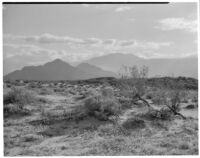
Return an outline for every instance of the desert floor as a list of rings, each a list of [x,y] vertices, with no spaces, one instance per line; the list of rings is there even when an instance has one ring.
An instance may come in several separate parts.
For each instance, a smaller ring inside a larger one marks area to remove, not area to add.
[[[171,119],[164,120],[158,119],[150,119],[144,115],[150,111],[146,106],[139,102],[123,109],[116,123],[112,121],[99,120],[92,116],[76,119],[69,117],[71,111],[82,105],[85,101],[80,97],[93,89],[100,90],[103,86],[96,84],[63,84],[59,84],[43,84],[40,88],[25,84],[17,85],[10,85],[4,84],[4,94],[9,93],[13,87],[24,89],[30,92],[38,100],[29,104],[26,104],[25,109],[30,112],[26,115],[14,113],[8,117],[4,117],[4,156],[59,156],[63,155],[67,156],[74,155],[198,155],[198,103],[193,98],[198,96],[197,90],[190,90],[186,99],[180,103],[180,113],[188,118],[184,119],[179,116],[175,116]],[[121,128],[124,122],[130,117],[137,117],[130,126],[126,126],[126,128]],[[158,109],[163,106],[154,104],[153,99],[146,97],[150,105]],[[117,93],[117,89],[113,88],[114,93]],[[189,105],[195,105],[190,107]]]

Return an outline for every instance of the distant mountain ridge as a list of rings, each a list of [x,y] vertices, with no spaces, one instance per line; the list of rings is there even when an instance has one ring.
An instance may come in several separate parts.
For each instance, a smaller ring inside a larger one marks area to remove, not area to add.
[[[54,60],[43,65],[37,66],[27,66],[20,70],[17,70],[8,74],[4,76],[4,79],[9,79],[14,80],[18,79],[31,80],[78,80],[94,78],[101,77],[114,77],[117,75],[114,73],[109,71],[105,71],[102,69],[92,65],[85,63],[81,64],[76,67],[74,67],[67,63],[59,59]]]
[[[49,62],[43,65],[37,66],[27,66],[20,70],[17,70],[8,74],[4,76],[4,79],[10,79],[14,80],[18,79],[33,80],[79,80],[95,78],[102,77],[118,77],[117,74],[119,70],[122,65],[131,66],[135,65],[140,66],[144,65],[149,67],[149,77],[162,76],[172,76],[176,77],[181,76],[187,77],[198,78],[198,61],[197,56],[189,57],[185,58],[169,59],[146,59],[135,56],[131,54],[126,54],[114,53],[116,54],[111,54],[94,58],[83,62],[76,66],[73,66],[59,59]]]
[[[172,59],[168,58],[158,59],[147,59],[141,58],[131,54],[127,54],[113,53],[115,54],[111,54],[94,58],[91,59],[86,61],[85,62],[98,67],[102,68],[102,69],[111,71],[117,73],[122,65],[131,66],[135,65],[140,66],[144,65],[149,67],[149,77],[162,76],[176,76],[174,77],[182,76],[196,78],[198,78],[198,60],[197,56],[188,57],[182,58],[176,58]]]

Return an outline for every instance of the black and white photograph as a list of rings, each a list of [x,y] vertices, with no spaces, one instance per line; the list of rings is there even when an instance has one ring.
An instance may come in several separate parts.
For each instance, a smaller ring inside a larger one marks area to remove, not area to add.
[[[199,1],[188,1],[181,2],[161,1],[149,2],[135,1],[88,2],[84,1],[76,2],[41,2],[12,2],[2,1],[2,62],[3,67],[2,80],[2,107],[3,155],[7,157],[24,156],[121,156],[190,155],[199,156],[198,87],[198,39]]]

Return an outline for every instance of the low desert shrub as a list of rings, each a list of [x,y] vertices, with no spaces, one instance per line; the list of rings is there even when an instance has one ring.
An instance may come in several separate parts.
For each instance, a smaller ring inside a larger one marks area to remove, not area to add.
[[[76,122],[84,119],[87,117],[94,117],[99,120],[103,121],[108,120],[109,116],[116,115],[119,113],[120,109],[120,105],[116,99],[112,96],[110,94],[112,93],[105,93],[105,94],[98,92],[94,91],[88,93],[86,99],[83,100],[83,104],[78,105],[76,106],[72,109],[68,111],[64,110],[63,109],[63,113],[56,117],[52,115],[53,114],[49,112],[44,110],[41,111],[41,114],[43,122],[45,122],[50,123],[55,121],[56,120],[60,120],[62,119],[70,121],[76,121]]]
[[[31,113],[26,109],[23,107],[27,104],[30,104],[36,101],[34,94],[28,91],[23,89],[18,89],[14,88],[6,94],[4,94],[4,117],[7,117],[13,114],[21,114],[25,115]]]
[[[40,120],[32,121],[36,123],[32,123],[35,124],[50,125],[54,123],[56,122],[54,121],[62,120],[63,118],[62,119],[62,114],[55,111],[48,110],[42,107],[41,106],[40,113],[41,111],[40,116]]]
[[[35,96],[33,95],[34,94],[24,89],[21,89],[13,88],[11,91],[4,95],[4,105],[11,104],[15,104],[21,109],[23,109],[24,105],[32,103],[35,101]]]
[[[117,100],[116,100],[112,94],[114,94],[110,91],[111,90],[107,91],[104,89],[102,93],[94,93],[92,94],[94,95],[90,96],[84,100],[84,107],[86,111],[86,113],[92,116],[94,116],[98,118],[99,119],[105,120],[108,119],[109,116],[116,115],[120,112],[120,109],[121,107]]]
[[[20,116],[30,115],[31,112],[29,110],[22,108],[24,109],[19,108],[19,106],[17,106],[14,104],[8,104],[4,105],[4,110],[3,108],[4,112],[4,118],[11,117],[9,116],[15,115],[19,115],[17,116],[21,115]]]
[[[170,107],[174,109],[173,110],[177,112],[180,111],[180,107],[181,97],[181,92],[176,90],[171,92],[169,97],[170,97],[168,104],[172,106]]]
[[[102,95],[106,97],[113,97],[114,95],[113,89],[110,87],[105,87],[107,88],[103,88],[101,91]]]
[[[154,96],[153,98],[152,96],[152,102],[156,105],[161,105],[165,103],[166,96],[164,92],[160,91],[161,92],[157,92]]]
[[[72,110],[69,111],[65,110],[63,112],[62,117],[67,120],[72,120],[77,122],[82,120],[87,117],[87,114],[85,110],[83,105],[79,105],[77,106]]]
[[[84,104],[85,108],[88,114],[89,113],[90,114],[91,112],[91,114],[95,111],[99,111],[101,106],[101,101],[100,103],[101,97],[100,95],[95,95],[97,96],[91,96],[85,99]]]
[[[171,109],[165,108],[161,108],[159,112],[159,118],[162,120],[171,120],[173,115],[171,111],[169,110]]]
[[[109,116],[112,115],[118,114],[120,111],[120,106],[118,102],[113,98],[106,98],[105,100],[105,97],[102,101],[101,106],[101,112],[102,112]]]

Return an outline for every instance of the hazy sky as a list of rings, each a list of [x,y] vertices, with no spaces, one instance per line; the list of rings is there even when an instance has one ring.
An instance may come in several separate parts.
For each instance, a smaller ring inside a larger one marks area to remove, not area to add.
[[[169,4],[130,4],[126,5],[112,4],[35,4],[13,5],[11,4],[3,5],[3,46],[4,74],[27,65],[36,65],[45,63],[56,58],[60,58],[70,63],[75,62],[79,62],[94,57],[112,53],[130,53],[141,57],[150,58],[166,58],[183,57],[197,54],[197,3],[171,3]]]

